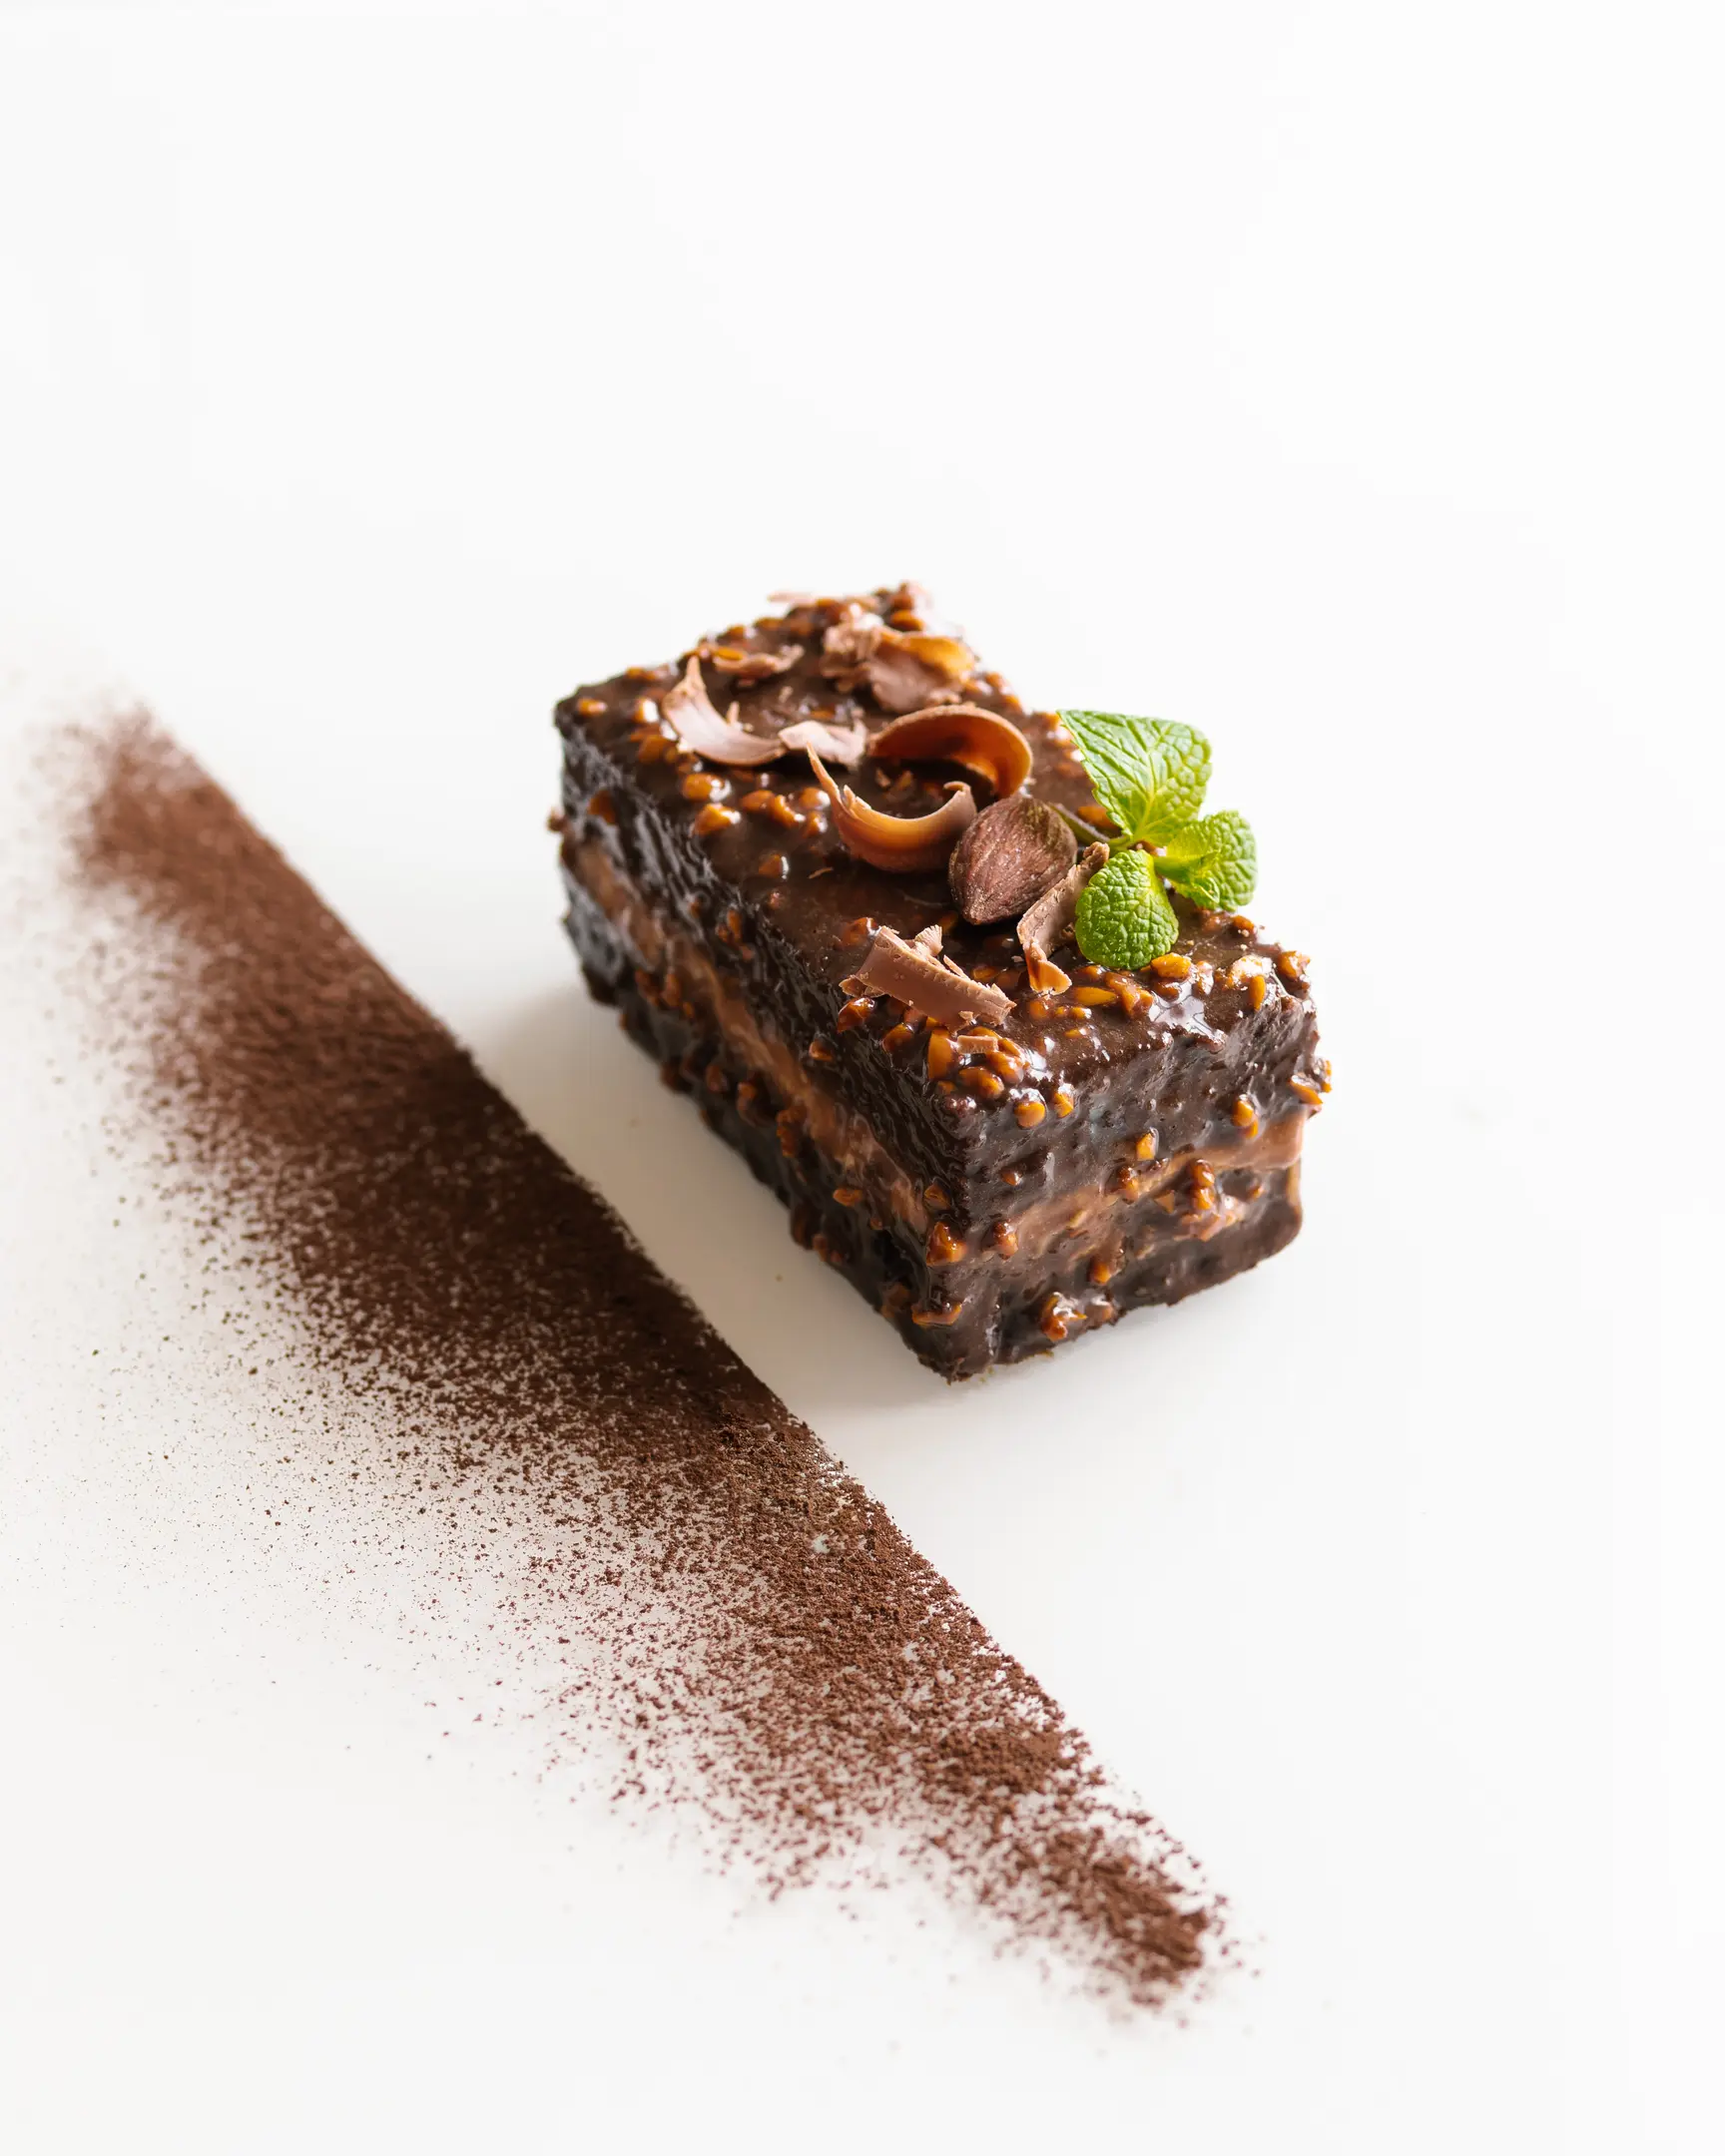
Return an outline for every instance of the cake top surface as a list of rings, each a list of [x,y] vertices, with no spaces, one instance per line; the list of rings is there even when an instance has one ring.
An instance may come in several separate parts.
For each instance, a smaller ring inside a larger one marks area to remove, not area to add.
[[[1012,916],[978,924],[962,917],[949,879],[954,792],[966,784],[984,811],[995,800],[982,757],[957,744],[966,761],[894,754],[915,712],[985,734],[988,717],[1008,722],[1029,747],[1023,795],[1100,838],[1108,828],[1071,736],[1054,711],[1028,709],[911,584],[847,596],[779,595],[782,611],[703,639],[671,664],[639,667],[580,689],[558,708],[557,721],[624,765],[661,814],[686,828],[719,879],[738,893],[737,920],[717,925],[742,943],[765,932],[784,939],[813,978],[850,992],[838,1023],[871,1030],[895,1056],[915,1057],[956,1099],[1013,1112],[1025,1125],[1069,1112],[1076,1089],[1180,1033],[1216,1045],[1273,998],[1306,998],[1305,961],[1240,914],[1203,909],[1173,895],[1178,931],[1172,949],[1136,971],[1086,962],[1071,941],[1070,915],[1044,962],[1027,953]],[[883,930],[966,977],[983,1009],[937,1016],[910,1004],[891,965],[857,977]],[[848,804],[897,819],[947,817],[920,853],[890,830],[886,840],[909,868],[875,866],[847,843]],[[992,866],[1010,885],[1017,862],[993,848]],[[1323,1072],[1303,1074],[1315,1106]],[[907,730],[939,741],[942,726]]]

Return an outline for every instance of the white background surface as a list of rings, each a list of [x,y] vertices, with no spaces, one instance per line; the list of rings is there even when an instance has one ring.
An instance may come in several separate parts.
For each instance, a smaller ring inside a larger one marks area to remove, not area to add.
[[[87,1337],[144,1337],[149,1312],[95,1221],[31,1052],[6,1058],[3,1837],[8,2139],[23,2150],[903,2145],[1340,2151],[1706,2150],[1721,2130],[1703,2068],[1721,2017],[1716,1183],[1721,502],[1718,70],[1702,8],[672,5],[426,14],[21,10],[0,15],[0,529],[10,724],[37,707],[25,664],[132,683],[629,1221],[756,1368],[805,1413],[1229,1888],[1263,1969],[1180,2028],[1117,2023],[952,1939],[845,1923],[820,1901],[747,1907],[682,1854],[541,1802],[506,1740],[426,1761],[418,1688],[368,1604],[332,1615],[298,1575],[260,1584],[178,1535],[173,1484],[144,1470],[153,1418],[221,1417],[143,1355],[118,1394],[91,1377]],[[571,985],[546,837],[556,695],[756,608],[768,589],[922,578],[1032,700],[1147,709],[1202,725],[1261,839],[1261,915],[1309,951],[1339,1090],[1309,1142],[1307,1232],[1289,1254],[1225,1292],[953,1394],[927,1380]]]

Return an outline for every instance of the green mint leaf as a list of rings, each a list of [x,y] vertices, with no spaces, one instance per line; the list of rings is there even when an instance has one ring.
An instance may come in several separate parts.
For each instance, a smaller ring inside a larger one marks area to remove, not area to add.
[[[1060,723],[1072,734],[1098,802],[1126,839],[1160,844],[1199,812],[1210,775],[1211,751],[1207,739],[1194,729],[1172,722],[1082,710],[1061,711]]]
[[[1220,811],[1189,823],[1170,837],[1158,863],[1164,878],[1193,903],[1220,911],[1233,911],[1246,904],[1254,893],[1257,869],[1256,844],[1250,825],[1236,811]]]
[[[1174,947],[1179,924],[1150,854],[1136,847],[1114,853],[1086,882],[1077,900],[1075,926],[1077,945],[1087,960],[1121,970],[1137,970]]]

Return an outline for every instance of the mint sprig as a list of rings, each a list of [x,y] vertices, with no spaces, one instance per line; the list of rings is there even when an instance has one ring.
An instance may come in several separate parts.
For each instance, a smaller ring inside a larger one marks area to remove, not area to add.
[[[1231,809],[1200,816],[1211,769],[1211,745],[1202,733],[1177,723],[1082,710],[1061,711],[1060,722],[1073,737],[1098,803],[1115,829],[1108,837],[1110,858],[1085,885],[1077,904],[1074,934],[1085,958],[1121,970],[1135,970],[1173,949],[1179,925],[1165,884],[1198,906],[1233,911],[1251,898],[1256,882],[1256,844],[1247,820]]]

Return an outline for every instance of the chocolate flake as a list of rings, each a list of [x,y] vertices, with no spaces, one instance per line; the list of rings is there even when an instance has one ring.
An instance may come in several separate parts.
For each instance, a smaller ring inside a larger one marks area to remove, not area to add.
[[[894,817],[860,798],[850,787],[840,788],[827,771],[818,751],[809,749],[810,762],[832,808],[834,828],[851,852],[868,864],[892,872],[926,872],[943,866],[955,840],[976,816],[976,804],[968,785],[954,784],[945,803],[937,809],[916,817]]]
[[[737,722],[738,705],[734,702],[724,718],[711,703],[702,674],[700,652],[691,653],[684,676],[661,700],[659,712],[682,746],[711,761],[746,766],[771,762],[783,753],[779,739],[752,735]]]
[[[908,942],[889,928],[878,928],[855,976],[873,992],[888,995],[925,1014],[938,1025],[953,1026],[973,1017],[1000,1021],[1009,1016],[1013,1007],[1010,997],[997,987],[974,980],[948,958],[934,955],[934,945],[923,942],[930,932],[925,929],[915,942]]]
[[[968,704],[930,706],[898,717],[872,735],[867,749],[871,757],[908,762],[952,762],[982,778],[998,799],[1020,790],[1030,776],[1034,757],[1028,740],[1010,721],[982,707]]]
[[[882,711],[906,715],[928,706],[959,701],[962,684],[975,669],[975,656],[960,639],[922,632],[906,632],[890,629],[877,613],[853,600],[824,633],[822,671],[848,692],[865,683]]]
[[[701,651],[690,656],[684,676],[660,703],[661,714],[683,747],[712,762],[742,766],[760,766],[795,752],[816,753],[845,766],[861,762],[867,749],[867,728],[861,719],[842,726],[819,720],[799,720],[772,737],[752,734],[737,722],[738,705],[734,702],[723,719],[708,697],[701,669]]]
[[[1098,843],[1087,847],[1058,882],[1044,890],[1017,922],[1016,933],[1027,956],[1034,950],[1047,965],[1046,954],[1056,948],[1071,933],[1078,897],[1088,879],[1108,858],[1108,846]],[[1032,983],[1039,987],[1057,985],[1050,981]]]

